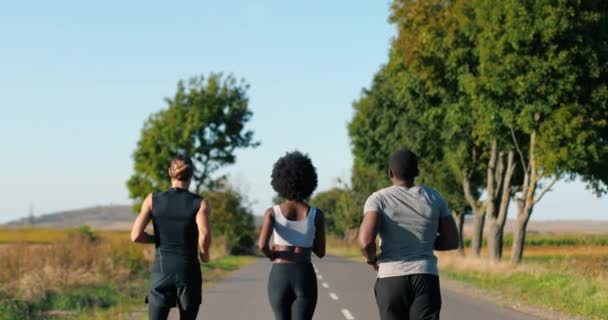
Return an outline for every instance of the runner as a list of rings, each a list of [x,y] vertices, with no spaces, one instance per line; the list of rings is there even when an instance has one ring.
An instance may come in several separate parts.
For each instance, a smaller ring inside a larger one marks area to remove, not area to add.
[[[322,211],[307,204],[304,200],[309,198],[317,187],[317,177],[316,170],[311,161],[307,156],[296,151],[285,155],[274,164],[271,184],[280,197],[286,200],[280,204],[268,209],[265,214],[262,228],[258,242],[258,246],[265,256],[273,261],[268,284],[268,296],[276,320],[308,320],[312,319],[316,306],[318,293],[316,276],[311,261],[311,251],[321,258],[325,255],[325,237],[324,216]],[[274,246],[268,245],[272,234],[274,241]]]
[[[359,242],[368,264],[378,271],[378,277],[374,289],[381,320],[438,320],[440,316],[441,298],[437,265],[437,260],[432,250],[452,250],[458,247],[457,228],[445,201],[438,192],[426,186],[416,185],[414,181],[418,173],[418,160],[415,154],[409,150],[403,149],[394,153],[390,159],[388,172],[393,185],[372,194],[367,200],[364,207],[364,215],[359,234]],[[380,238],[380,254],[377,258],[375,239],[378,234]]]
[[[156,253],[151,273],[150,286],[146,299],[149,306],[149,320],[166,320],[171,307],[178,306],[181,320],[192,320],[196,319],[202,298],[202,277],[199,261],[208,262],[211,239],[209,221],[210,207],[208,203],[199,196],[188,191],[193,172],[193,164],[190,158],[183,156],[177,156],[170,164],[169,173],[172,187],[164,192],[151,194],[146,197],[142,205],[141,211],[132,228],[131,236],[132,242],[145,243],[155,243]],[[145,230],[151,220],[153,224],[154,235],[148,234]]]

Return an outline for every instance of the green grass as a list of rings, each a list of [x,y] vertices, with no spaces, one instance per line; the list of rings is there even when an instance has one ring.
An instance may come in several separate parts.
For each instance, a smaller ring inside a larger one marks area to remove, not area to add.
[[[506,264],[495,267],[487,267],[485,260],[475,260],[463,259],[454,255],[440,256],[440,263],[449,261],[440,267],[442,276],[471,284],[477,287],[505,298],[509,301],[550,309],[561,313],[593,319],[607,319],[608,309],[608,255],[603,247],[608,246],[608,235],[544,234],[542,235],[530,235],[526,241],[526,247],[532,248],[524,258],[524,265],[520,268]],[[356,243],[328,237],[328,254],[336,255],[353,259],[362,259]],[[506,236],[505,241],[505,258],[508,262],[508,249],[512,242],[511,236]]]
[[[515,301],[524,301],[530,304],[541,306],[569,314],[586,317],[592,319],[604,319],[608,313],[608,281],[589,278],[580,275],[562,274],[550,271],[539,274],[518,271],[507,275],[485,273],[474,271],[455,271],[443,268],[442,276],[472,284],[487,291],[499,294]]]
[[[237,270],[246,265],[254,261],[256,257],[248,256],[227,256],[222,258],[213,260],[209,263],[202,265],[203,275],[204,287],[207,287],[212,284],[223,279],[232,272]]]

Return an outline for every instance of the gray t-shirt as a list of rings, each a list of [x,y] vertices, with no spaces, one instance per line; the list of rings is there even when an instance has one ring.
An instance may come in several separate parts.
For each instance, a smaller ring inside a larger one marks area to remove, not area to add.
[[[431,274],[438,275],[437,259],[434,255],[434,245],[437,234],[439,217],[449,215],[447,203],[438,192],[428,187],[417,185],[408,189],[400,186],[392,186],[373,193],[367,200],[364,207],[364,214],[373,211],[378,212],[380,220],[379,230],[380,242],[379,268],[378,277],[382,278],[415,274]]]

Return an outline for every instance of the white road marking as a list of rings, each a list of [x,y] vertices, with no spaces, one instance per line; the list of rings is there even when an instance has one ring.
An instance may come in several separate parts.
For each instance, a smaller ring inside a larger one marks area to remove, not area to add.
[[[329,293],[330,298],[334,300],[338,300],[339,298],[336,293],[330,292],[332,293]]]
[[[323,278],[323,276],[319,274],[318,276],[317,274],[317,279],[320,280],[324,279]]]
[[[354,320],[355,318],[349,311],[348,309],[342,309],[341,311],[344,316],[347,320]]]
[[[323,281],[322,286],[325,288],[329,288],[329,287],[328,283],[324,282]]]

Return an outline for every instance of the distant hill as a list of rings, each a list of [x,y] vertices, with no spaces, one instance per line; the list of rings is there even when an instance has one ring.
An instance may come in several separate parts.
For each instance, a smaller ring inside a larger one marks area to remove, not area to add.
[[[125,205],[110,205],[106,206],[99,206],[73,210],[47,214],[35,217],[31,219],[27,217],[4,224],[5,227],[36,227],[59,228],[70,228],[88,225],[95,229],[114,230],[128,230],[133,222],[135,217],[131,206]]]
[[[127,205],[110,205],[106,206],[99,206],[73,210],[47,214],[35,217],[32,221],[27,217],[6,223],[0,226],[5,227],[31,227],[54,228],[71,228],[88,225],[95,229],[102,230],[129,230],[135,218],[132,207]],[[528,226],[529,233],[608,233],[608,220],[551,220],[543,221],[531,220]],[[472,221],[470,216],[467,216],[465,227],[465,235],[471,235]],[[514,220],[508,220],[505,229],[505,233],[513,233]],[[263,216],[259,215],[254,215],[254,222],[257,228],[261,227],[263,220]]]
[[[531,234],[536,233],[544,234],[549,233],[580,233],[595,234],[608,233],[608,220],[531,220],[528,224],[527,232]],[[465,235],[470,236],[472,233],[472,220],[469,215],[467,218],[464,229]],[[505,233],[513,233],[516,221],[512,219],[508,219],[505,226]]]

